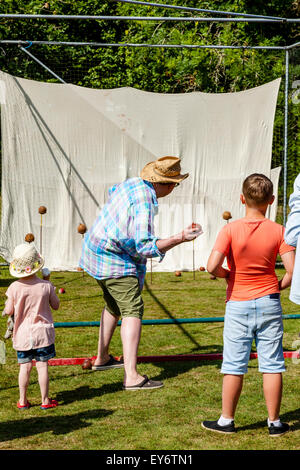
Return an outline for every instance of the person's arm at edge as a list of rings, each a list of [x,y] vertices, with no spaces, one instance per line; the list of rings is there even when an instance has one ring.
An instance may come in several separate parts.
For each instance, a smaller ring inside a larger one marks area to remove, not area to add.
[[[207,263],[207,271],[211,274],[217,277],[224,278],[228,278],[230,271],[222,267],[225,258],[225,254],[222,253],[216,250],[212,250]]]
[[[288,245],[295,246],[297,245],[297,241],[300,233],[300,173],[296,178],[294,182],[294,190],[289,199],[290,212],[287,219],[285,230],[285,240]]]
[[[295,251],[293,250],[288,252],[281,255],[281,258],[285,268],[286,272],[283,277],[279,282],[279,287],[280,291],[284,289],[285,289],[291,285],[294,267],[295,257]]]

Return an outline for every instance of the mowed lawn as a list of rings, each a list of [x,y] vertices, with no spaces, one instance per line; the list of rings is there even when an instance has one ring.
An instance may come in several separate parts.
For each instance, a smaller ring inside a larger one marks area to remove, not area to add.
[[[279,438],[270,438],[266,426],[267,415],[262,390],[262,378],[257,369],[257,360],[251,360],[236,416],[236,424],[238,431],[235,435],[225,436],[205,431],[201,426],[202,419],[216,419],[220,414],[222,378],[219,360],[174,362],[140,363],[138,367],[141,373],[164,382],[164,388],[150,391],[127,392],[122,390],[123,369],[98,372],[82,370],[81,366],[54,366],[49,368],[50,378],[50,395],[59,401],[59,408],[45,411],[40,409],[40,394],[35,367],[32,372],[28,395],[33,406],[28,411],[17,410],[18,392],[18,367],[11,340],[6,342],[6,365],[0,365],[0,449],[19,450],[183,450],[293,450],[300,449],[300,407],[299,403],[300,383],[300,360],[286,359],[287,370],[284,376],[284,391],[281,413],[281,419],[290,423],[292,432]],[[221,280],[211,280],[208,273],[197,271],[195,281],[192,273],[183,273],[181,277],[175,277],[173,273],[153,273],[152,283],[148,273],[143,294],[145,305],[144,319],[208,317],[224,317],[225,282]],[[223,322],[168,325],[143,325],[139,356],[211,353],[222,353]],[[61,304],[60,309],[54,313],[54,322],[99,321],[103,303],[97,283],[86,274],[75,272],[52,272],[52,282],[57,288],[64,287],[66,293],[60,294]],[[98,338],[98,327],[56,328],[56,344],[57,358],[90,357],[96,354]],[[300,319],[284,320],[284,351],[293,351],[299,348]],[[6,267],[2,267],[0,279],[0,306],[3,310],[6,289],[13,280],[10,276]],[[287,291],[282,294],[284,314],[300,313],[300,307],[290,302]],[[120,327],[116,328],[111,351],[114,355],[121,355]],[[6,328],[6,320],[0,317],[0,336],[4,335]],[[280,268],[277,273],[280,278],[283,272]]]

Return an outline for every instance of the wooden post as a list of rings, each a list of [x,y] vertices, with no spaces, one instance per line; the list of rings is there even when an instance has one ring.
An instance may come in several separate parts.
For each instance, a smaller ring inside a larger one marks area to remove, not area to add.
[[[84,237],[84,235],[87,230],[87,229],[86,225],[81,223],[81,225],[80,223],[77,228],[78,234],[79,232],[82,236],[82,240]],[[83,278],[84,276],[84,270],[82,270],[83,274]]]

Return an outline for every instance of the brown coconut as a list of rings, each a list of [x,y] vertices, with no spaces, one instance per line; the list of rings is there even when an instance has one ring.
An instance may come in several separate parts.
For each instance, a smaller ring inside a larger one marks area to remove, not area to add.
[[[39,213],[41,214],[45,214],[47,212],[47,208],[44,206],[40,206],[38,210]]]
[[[35,240],[33,239],[35,239],[33,234],[32,233],[28,233],[27,235],[26,233],[25,240],[26,242],[31,243]]]
[[[224,220],[228,220],[232,218],[232,216],[230,212],[229,211],[225,211],[223,214],[223,218]]]
[[[78,231],[78,233],[83,234],[87,231],[87,228],[85,224],[79,224],[77,229]]]
[[[85,370],[93,369],[92,368],[92,361],[88,358],[86,359],[85,359],[82,365],[82,369]]]

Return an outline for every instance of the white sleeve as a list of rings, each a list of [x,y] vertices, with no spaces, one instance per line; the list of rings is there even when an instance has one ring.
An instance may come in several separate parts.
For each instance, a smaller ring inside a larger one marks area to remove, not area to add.
[[[285,232],[285,241],[288,245],[295,246],[297,245],[298,238],[300,233],[300,173],[295,180],[294,185],[294,191],[291,195],[289,199],[290,212],[288,218],[286,225]]]

